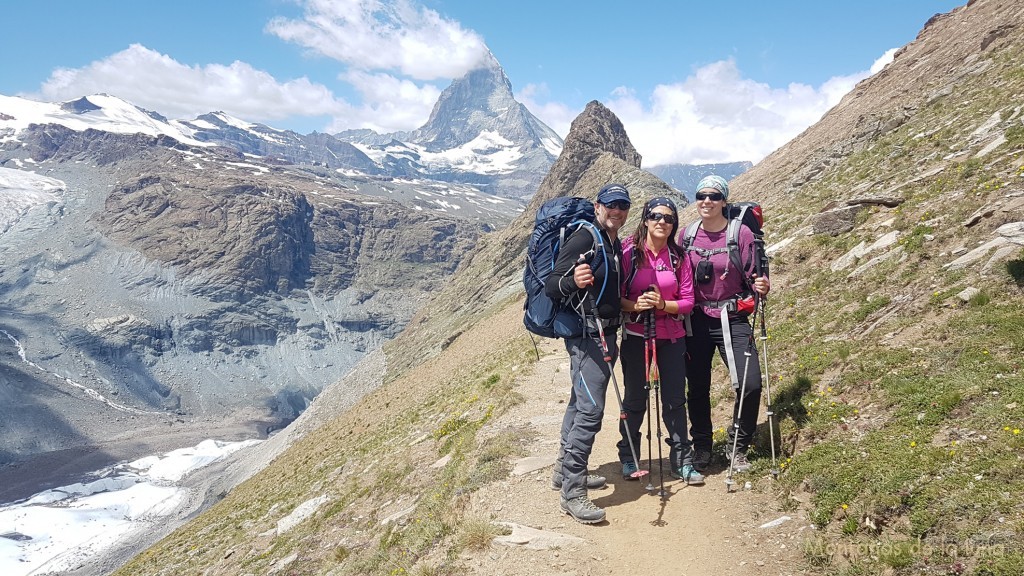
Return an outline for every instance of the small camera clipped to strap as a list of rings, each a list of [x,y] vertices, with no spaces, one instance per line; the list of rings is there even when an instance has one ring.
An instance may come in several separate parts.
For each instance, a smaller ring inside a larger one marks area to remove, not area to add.
[[[712,280],[714,272],[713,263],[708,259],[702,259],[696,266],[694,272],[694,281],[701,284],[706,284]]]

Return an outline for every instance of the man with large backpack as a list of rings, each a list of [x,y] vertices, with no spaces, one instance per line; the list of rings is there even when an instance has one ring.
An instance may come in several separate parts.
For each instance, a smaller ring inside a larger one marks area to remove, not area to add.
[[[621,249],[618,233],[626,221],[631,203],[627,189],[622,184],[608,184],[598,192],[595,208],[595,223],[599,231],[601,248],[595,247],[595,238],[587,228],[579,227],[565,239],[545,284],[545,293],[555,302],[569,302],[582,321],[582,334],[564,336],[566,349],[570,357],[572,389],[562,424],[558,457],[556,461],[555,479],[561,479],[561,509],[581,523],[590,524],[604,521],[605,511],[592,503],[588,496],[588,464],[593,445],[603,419],[606,393],[613,365],[618,355],[616,337],[621,315],[620,295]]]
[[[686,252],[693,274],[695,304],[686,330],[687,340],[686,370],[688,383],[687,397],[694,450],[693,467],[702,472],[711,461],[712,435],[710,392],[713,355],[717,351],[727,365],[735,392],[735,401],[727,451],[730,462],[729,482],[732,471],[743,472],[751,468],[746,455],[754,436],[759,411],[762,380],[759,357],[748,318],[756,304],[754,299],[766,296],[770,288],[761,240],[749,226],[742,223],[747,208],[756,207],[749,203],[739,207],[727,204],[729,193],[728,183],[716,174],[704,178],[698,183],[695,200],[700,220],[689,225],[680,235],[679,244]]]

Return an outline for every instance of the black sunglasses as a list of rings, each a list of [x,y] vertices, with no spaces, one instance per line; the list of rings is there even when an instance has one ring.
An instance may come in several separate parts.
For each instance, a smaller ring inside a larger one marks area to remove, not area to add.
[[[623,210],[628,210],[631,205],[629,202],[622,200],[614,200],[616,201],[606,202],[608,203],[602,202],[603,205],[610,209]]]
[[[695,201],[701,201],[709,199],[713,201],[721,201],[725,199],[725,196],[719,192],[710,194],[700,193],[695,193]]]
[[[658,222],[663,221],[670,225],[677,223],[677,219],[674,215],[654,212],[650,212],[645,218],[649,221]]]

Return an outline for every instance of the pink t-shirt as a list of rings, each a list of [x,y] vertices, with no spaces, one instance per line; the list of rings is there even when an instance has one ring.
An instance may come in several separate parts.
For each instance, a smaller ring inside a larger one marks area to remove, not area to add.
[[[657,285],[664,301],[677,301],[679,313],[670,315],[664,311],[655,311],[656,337],[660,339],[673,339],[685,337],[685,330],[681,316],[691,311],[694,303],[692,269],[687,265],[684,257],[670,255],[668,246],[664,247],[657,255],[644,245],[642,249],[646,250],[646,257],[637,269],[629,286],[625,282],[632,268],[634,246],[630,237],[623,242],[623,280],[622,293],[625,298],[634,301],[652,284]],[[635,314],[627,314],[626,331],[643,337],[644,327]],[[673,261],[676,266],[673,270]]]

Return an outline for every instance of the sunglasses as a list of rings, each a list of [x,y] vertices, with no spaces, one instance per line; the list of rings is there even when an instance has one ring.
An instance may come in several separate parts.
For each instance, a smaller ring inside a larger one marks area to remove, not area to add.
[[[721,201],[725,199],[725,196],[721,193],[717,192],[712,194],[700,193],[695,193],[695,201],[699,202],[705,200],[711,200],[716,202]]]
[[[622,200],[611,201],[613,202],[601,203],[609,209],[622,210],[624,211],[629,209],[631,205],[629,202]]]
[[[649,221],[655,222],[659,222],[663,221],[667,224],[672,225],[677,222],[677,218],[671,214],[667,214],[652,212],[647,215],[646,218]]]

